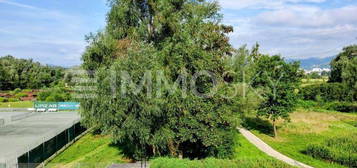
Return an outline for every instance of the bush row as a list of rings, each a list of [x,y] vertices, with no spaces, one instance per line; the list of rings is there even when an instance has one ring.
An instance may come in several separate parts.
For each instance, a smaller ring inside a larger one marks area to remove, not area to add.
[[[249,160],[251,159],[239,160],[226,160],[209,158],[204,160],[194,160],[182,159],[162,158],[158,158],[153,160],[150,162],[150,167],[153,168],[233,168],[237,167],[242,168],[288,168],[293,167],[286,164],[276,160],[270,159],[263,159],[259,160],[255,159]]]
[[[17,98],[6,98],[0,97],[0,102],[16,102],[20,100]]]
[[[352,101],[356,100],[355,93],[351,92],[351,90],[345,85],[341,83],[324,83],[322,84],[318,84],[306,86],[301,89],[300,92],[301,95],[304,100],[325,101],[329,102],[330,101]]]
[[[348,102],[331,102],[333,103],[329,103],[326,105],[326,109],[331,110],[342,112],[350,113],[357,112],[357,105],[356,103]]]
[[[357,135],[348,135],[348,136],[332,138],[325,141],[324,143],[320,144],[311,144],[307,146],[306,151],[307,154],[315,158],[324,159],[324,160],[336,162],[343,165],[353,168],[357,167]]]

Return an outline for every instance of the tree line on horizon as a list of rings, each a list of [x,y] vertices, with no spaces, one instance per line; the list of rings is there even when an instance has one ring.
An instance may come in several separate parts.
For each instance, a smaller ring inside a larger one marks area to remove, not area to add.
[[[38,62],[35,62],[30,59],[21,59],[8,55],[9,56],[0,57],[0,90],[13,90],[18,88],[21,89],[39,89],[56,85],[63,78],[64,72],[64,68],[54,66],[42,65]]]

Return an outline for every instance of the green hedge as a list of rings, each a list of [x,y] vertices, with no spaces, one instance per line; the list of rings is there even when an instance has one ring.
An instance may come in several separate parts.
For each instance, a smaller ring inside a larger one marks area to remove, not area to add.
[[[353,95],[348,87],[341,83],[324,83],[322,84],[318,84],[306,86],[302,88],[301,87],[300,93],[303,99],[305,100],[309,100],[320,101],[320,100],[325,101],[353,101],[354,99]]]
[[[329,103],[326,105],[326,109],[331,110],[342,112],[351,113],[357,112],[357,103],[347,102],[331,102],[333,103]]]
[[[25,93],[18,93],[14,96],[17,98],[27,97],[28,95]]]
[[[306,154],[307,154],[315,158],[323,159],[324,160],[331,161],[350,167],[354,168],[357,167],[357,134],[352,134],[354,135],[348,135],[341,137],[337,137],[326,140],[324,143],[318,144],[311,144],[307,146],[306,150]]]
[[[194,160],[182,159],[162,158],[158,158],[151,161],[150,162],[150,168],[237,168],[235,167],[244,168],[289,168],[293,166],[291,166],[276,160],[271,159],[263,159],[259,160],[255,159],[255,160],[251,159],[237,160],[227,160],[217,159],[211,158],[203,160]]]
[[[9,97],[8,102],[16,102],[21,101],[17,98],[10,98]]]

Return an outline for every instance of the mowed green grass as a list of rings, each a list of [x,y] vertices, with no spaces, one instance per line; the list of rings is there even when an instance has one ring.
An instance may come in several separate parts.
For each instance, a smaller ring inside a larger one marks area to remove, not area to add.
[[[115,146],[111,145],[111,141],[109,136],[94,135],[90,133],[88,133],[75,143],[48,163],[45,167],[58,168],[66,168],[79,167],[88,168],[107,167],[114,163],[120,163],[129,162],[123,156],[120,149]]]
[[[281,122],[278,131],[278,137],[274,138],[259,130],[251,130],[255,134],[278,151],[294,159],[312,166],[319,168],[334,168],[345,167],[338,164],[332,163],[322,160],[316,159],[303,153],[306,149],[307,146],[311,143],[321,143],[330,138],[347,135],[357,134],[357,129],[356,125],[357,121],[357,114],[351,114],[336,112],[318,112],[311,110],[306,110],[300,109],[291,115],[291,122]]]
[[[57,168],[64,168],[83,167],[87,168],[106,167],[114,163],[125,163],[131,161],[123,157],[120,149],[114,146],[111,146],[111,141],[109,136],[104,136],[94,135],[89,133],[76,142],[62,153],[60,154],[47,164],[46,167]],[[262,152],[254,146],[247,141],[242,135],[238,135],[236,140],[238,145],[235,148],[235,154],[233,159],[242,161],[251,162],[264,162],[275,163],[272,161],[276,161],[276,163],[284,165],[287,167],[290,167],[279,161],[276,160]]]
[[[240,134],[237,137],[237,144],[238,144],[235,149],[235,152],[234,159],[271,159],[273,158],[269,156],[261,151],[247,140],[247,139]]]
[[[20,101],[18,102],[1,102],[0,104],[0,108],[10,108],[8,107],[13,108],[32,108],[33,106],[33,102],[31,101]]]

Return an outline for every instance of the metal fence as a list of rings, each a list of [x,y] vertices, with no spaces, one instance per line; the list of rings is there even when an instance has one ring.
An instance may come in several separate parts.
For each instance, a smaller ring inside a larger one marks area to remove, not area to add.
[[[78,123],[67,129],[51,139],[45,142],[33,149],[24,154],[17,159],[18,161],[18,168],[35,168],[65,146],[72,141],[77,137],[83,133],[86,129]]]

